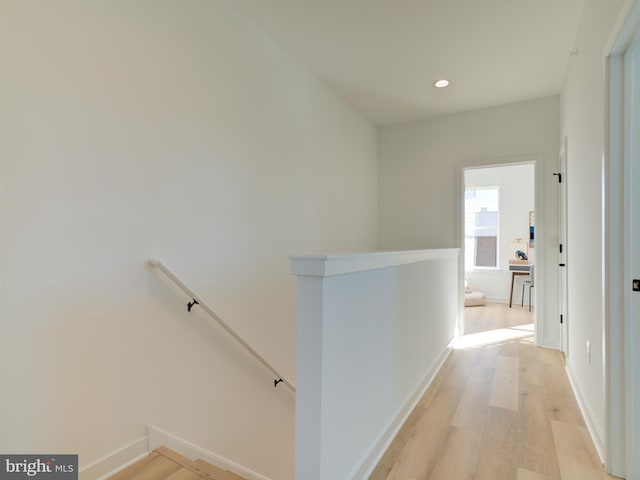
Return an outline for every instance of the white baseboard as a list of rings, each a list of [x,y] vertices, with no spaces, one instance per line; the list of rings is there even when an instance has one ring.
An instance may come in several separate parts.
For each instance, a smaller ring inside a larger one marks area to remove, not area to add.
[[[506,297],[499,297],[487,296],[486,299],[487,302],[492,303],[496,303],[507,304],[509,303],[509,299]]]
[[[163,445],[192,460],[201,459],[217,467],[231,472],[250,480],[272,480],[267,477],[235,463],[223,457],[202,448],[150,424],[148,428],[149,448],[149,452]]]
[[[542,343],[536,346],[561,351],[561,347],[559,339],[555,339],[543,338]]]
[[[579,381],[569,363],[567,363],[566,370],[570,383],[580,409],[585,420],[586,425],[601,461],[604,465],[605,454],[604,456],[604,436],[600,427],[597,422]]]
[[[80,480],[104,480],[110,477],[146,456],[155,449],[163,445],[192,460],[201,459],[219,468],[233,472],[249,480],[271,480],[271,479],[206,450],[150,424],[147,435],[80,469],[79,474]]]
[[[451,352],[451,348],[446,348],[436,360],[432,366],[425,374],[414,391],[407,399],[394,416],[377,440],[369,452],[360,463],[360,467],[348,478],[355,479],[366,479],[371,474],[409,416],[432,382]]]
[[[95,462],[83,467],[79,471],[79,476],[80,480],[100,480],[105,479],[148,455],[148,437],[145,436],[123,447]]]

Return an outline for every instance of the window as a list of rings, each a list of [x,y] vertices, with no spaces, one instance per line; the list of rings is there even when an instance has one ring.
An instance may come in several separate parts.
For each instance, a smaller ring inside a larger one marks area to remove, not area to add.
[[[470,270],[477,268],[498,268],[499,187],[495,186],[485,187],[473,187],[465,186],[465,269]]]

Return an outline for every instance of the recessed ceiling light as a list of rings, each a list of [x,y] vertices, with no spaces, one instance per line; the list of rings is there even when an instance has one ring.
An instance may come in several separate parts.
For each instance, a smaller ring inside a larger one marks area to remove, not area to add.
[[[448,80],[444,79],[440,79],[435,82],[434,85],[437,88],[443,88],[449,86],[450,82]]]

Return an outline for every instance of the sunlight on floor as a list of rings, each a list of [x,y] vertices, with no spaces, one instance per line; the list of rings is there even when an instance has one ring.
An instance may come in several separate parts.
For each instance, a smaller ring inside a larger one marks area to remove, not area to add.
[[[503,343],[508,341],[517,340],[533,341],[534,327],[533,323],[514,327],[498,329],[461,336],[453,340],[451,347],[455,349],[461,349],[478,347],[488,345]]]

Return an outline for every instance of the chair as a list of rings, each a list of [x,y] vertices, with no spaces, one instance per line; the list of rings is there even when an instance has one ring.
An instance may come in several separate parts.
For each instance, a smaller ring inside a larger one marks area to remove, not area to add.
[[[526,286],[529,287],[529,311],[531,311],[531,298],[532,296],[531,291],[534,287],[535,276],[534,273],[534,265],[531,265],[528,279],[523,281],[522,289],[522,293],[521,306],[524,306],[524,291]]]

